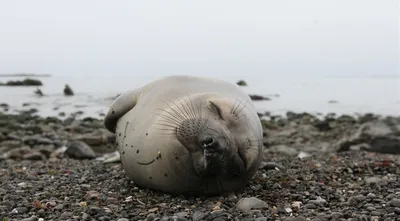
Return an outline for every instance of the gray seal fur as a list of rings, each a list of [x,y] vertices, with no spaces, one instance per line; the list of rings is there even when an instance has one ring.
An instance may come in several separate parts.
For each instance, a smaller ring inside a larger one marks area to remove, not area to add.
[[[211,78],[179,75],[166,77],[156,80],[140,88],[124,92],[114,100],[104,119],[105,128],[116,134],[116,141],[122,164],[127,176],[133,180],[137,186],[167,193],[201,195],[231,193],[242,188],[249,182],[256,172],[262,160],[263,155],[262,126],[250,97],[236,85],[222,80]]]

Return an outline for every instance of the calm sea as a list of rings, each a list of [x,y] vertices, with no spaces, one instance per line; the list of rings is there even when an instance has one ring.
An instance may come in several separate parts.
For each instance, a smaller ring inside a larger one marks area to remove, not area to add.
[[[386,115],[400,115],[400,77],[315,77],[253,76],[249,75],[244,77],[234,76],[216,76],[219,78],[234,83],[242,79],[248,83],[248,87],[242,87],[247,93],[271,96],[271,101],[254,102],[259,112],[268,111],[274,113],[281,114],[287,111],[318,113],[326,114],[334,112],[338,114],[354,114],[371,112]],[[79,110],[83,111],[85,116],[99,117],[101,113],[105,113],[111,101],[107,99],[125,90],[141,86],[163,76],[143,76],[136,75],[132,76],[56,76],[39,78],[44,84],[41,89],[46,96],[39,98],[35,96],[33,92],[37,87],[0,87],[0,103],[6,103],[10,105],[10,110],[36,108],[40,110],[40,115],[47,116],[57,116],[60,112],[71,113]],[[69,84],[74,91],[76,95],[72,97],[63,97],[63,89],[65,84]],[[20,77],[1,77],[0,81],[24,79]],[[29,106],[22,107],[24,103],[34,103]]]

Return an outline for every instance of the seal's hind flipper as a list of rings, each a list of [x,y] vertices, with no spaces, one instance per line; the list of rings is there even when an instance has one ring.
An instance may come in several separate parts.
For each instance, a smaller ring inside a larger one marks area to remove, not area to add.
[[[132,90],[124,92],[117,97],[113,102],[110,107],[104,119],[104,124],[107,130],[108,130],[113,133],[115,133],[116,129],[116,125],[119,119],[136,105],[139,95],[139,89],[135,89],[137,90]]]

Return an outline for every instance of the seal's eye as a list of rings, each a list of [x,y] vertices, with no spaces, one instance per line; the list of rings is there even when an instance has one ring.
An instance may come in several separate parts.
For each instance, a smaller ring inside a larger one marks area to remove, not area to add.
[[[221,108],[215,103],[211,101],[209,101],[211,105],[211,109],[210,107],[211,111],[212,111],[216,114],[222,119],[223,119],[222,112]]]

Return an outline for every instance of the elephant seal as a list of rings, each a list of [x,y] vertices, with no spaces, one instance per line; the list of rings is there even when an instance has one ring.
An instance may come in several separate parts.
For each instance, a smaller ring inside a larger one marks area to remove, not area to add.
[[[116,140],[121,162],[127,175],[137,186],[162,192],[174,194],[209,195],[228,194],[238,190],[246,185],[256,172],[262,159],[263,154],[262,129],[261,123],[249,96],[236,85],[219,79],[191,76],[176,75],[158,79],[140,88],[123,92],[112,103],[104,119],[104,125],[111,132],[116,134]]]

